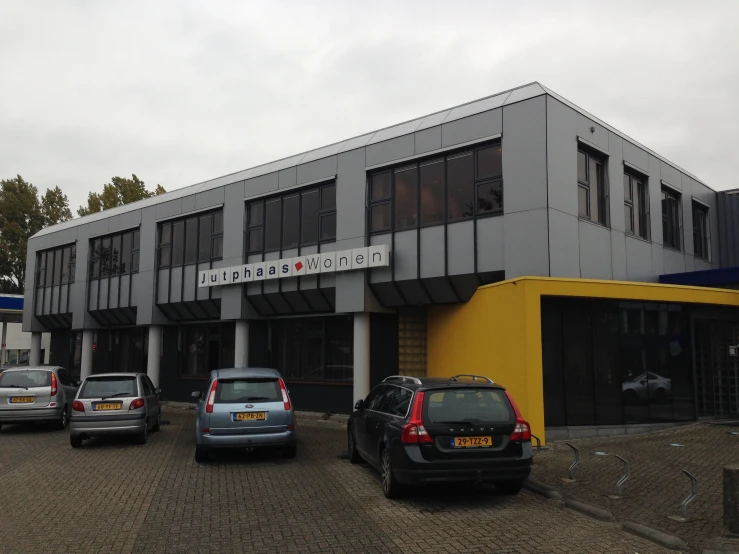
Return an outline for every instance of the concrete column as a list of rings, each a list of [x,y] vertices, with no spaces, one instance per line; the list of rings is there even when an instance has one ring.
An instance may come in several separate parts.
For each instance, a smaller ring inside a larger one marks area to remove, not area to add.
[[[2,330],[0,338],[0,369],[4,368],[4,362],[6,345],[7,329],[7,322],[3,320],[2,325]]]
[[[38,332],[32,332],[31,337],[31,344],[29,360],[29,366],[37,366],[42,363],[41,356],[41,351],[42,333]]]
[[[243,368],[248,367],[249,341],[249,324],[248,320],[238,320],[235,324],[235,340],[234,363],[234,367],[239,368]]]
[[[353,363],[354,367],[353,386],[353,405],[358,399],[363,399],[368,395],[370,388],[370,315],[367,313],[355,313],[353,319]]]
[[[94,331],[90,330],[83,330],[82,337],[82,344],[80,368],[80,380],[83,380],[92,373]]]
[[[148,342],[147,374],[151,380],[155,387],[159,387],[160,361],[162,334],[162,330],[161,326],[155,325],[149,326]]]

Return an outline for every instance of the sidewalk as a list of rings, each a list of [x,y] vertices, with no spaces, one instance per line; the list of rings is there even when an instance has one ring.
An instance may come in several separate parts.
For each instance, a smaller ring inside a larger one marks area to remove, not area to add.
[[[723,500],[722,469],[726,464],[739,462],[739,436],[729,433],[739,431],[739,424],[735,426],[698,423],[692,425],[647,434],[610,438],[569,440],[580,452],[580,465],[575,469],[575,483],[564,483],[561,478],[568,478],[568,468],[575,459],[572,450],[562,441],[550,443],[550,448],[542,451],[536,456],[532,478],[557,489],[564,498],[573,498],[608,509],[619,521],[634,521],[680,537],[693,549],[699,551],[712,547],[722,531],[722,506]],[[667,518],[672,515],[680,515],[680,504],[690,493],[690,480],[681,472],[682,468],[692,473],[698,478],[698,497],[687,507],[688,521],[683,524]],[[616,453],[630,462],[631,476],[623,487],[624,498],[617,500],[606,497],[616,493],[616,483],[623,474],[623,464],[615,457]],[[598,451],[607,452],[607,456],[593,455]],[[672,442],[684,446],[669,446]]]

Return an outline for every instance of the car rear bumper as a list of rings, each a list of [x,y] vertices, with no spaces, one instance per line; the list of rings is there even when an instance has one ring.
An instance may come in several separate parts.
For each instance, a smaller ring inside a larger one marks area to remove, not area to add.
[[[230,435],[215,435],[204,433],[199,433],[196,438],[196,442],[199,446],[203,446],[209,448],[237,448],[270,447],[288,446],[296,443],[297,438],[294,430],[286,430],[288,431],[277,433],[262,433]]]
[[[479,468],[475,469],[462,468],[458,469],[432,469],[428,468],[418,469],[394,470],[394,475],[399,482],[406,484],[425,484],[451,482],[479,482],[522,481],[530,475],[532,465],[524,465],[520,466]]]
[[[27,422],[47,421],[56,420],[61,417],[63,406],[51,407],[53,408],[46,407],[30,408],[0,409],[0,424],[7,424]]]
[[[124,417],[118,416],[72,416],[70,423],[70,434],[74,436],[97,436],[109,434],[137,434],[143,432],[146,424],[145,413],[128,415]]]

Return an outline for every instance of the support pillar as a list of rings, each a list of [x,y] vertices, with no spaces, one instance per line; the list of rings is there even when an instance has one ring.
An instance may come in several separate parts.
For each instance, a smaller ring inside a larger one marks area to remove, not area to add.
[[[248,360],[249,348],[249,324],[248,320],[239,320],[235,322],[235,336],[234,359],[234,367],[239,368],[245,368],[249,366]]]
[[[32,332],[31,337],[31,345],[29,359],[29,366],[37,366],[42,363],[41,356],[41,351],[42,333],[38,332]]]
[[[83,330],[82,337],[82,344],[80,368],[80,380],[83,380],[91,375],[93,363],[93,353],[94,331],[90,330]]]
[[[149,327],[148,336],[147,374],[155,387],[159,387],[160,361],[161,351],[162,329],[160,325],[153,325]]]
[[[353,384],[353,404],[360,399],[364,399],[369,394],[370,386],[370,315],[367,313],[355,313],[353,319],[353,363],[354,367]]]
[[[4,366],[5,352],[6,348],[7,326],[7,322],[3,320],[2,325],[2,330],[0,340],[0,368],[1,370]]]

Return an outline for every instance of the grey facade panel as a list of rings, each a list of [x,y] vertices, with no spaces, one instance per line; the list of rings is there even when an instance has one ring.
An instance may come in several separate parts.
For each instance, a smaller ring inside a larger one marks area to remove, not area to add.
[[[136,275],[133,283],[136,292],[137,312],[137,325],[146,325],[151,324],[154,318],[154,270],[141,271]]]
[[[503,271],[505,268],[505,232],[504,217],[489,217],[476,220],[477,244],[477,267],[478,273],[496,271]]]
[[[664,274],[681,273],[686,272],[685,254],[665,248],[664,251]]]
[[[183,267],[181,266],[171,268],[170,272],[169,293],[169,302],[183,302]]]
[[[373,166],[412,156],[415,154],[415,143],[414,134],[404,136],[392,139],[383,142],[370,145],[365,148],[366,158],[365,163],[367,168]]]
[[[297,166],[297,184],[308,183],[325,178],[331,178],[335,176],[337,172],[337,155],[328,157],[305,164]]]
[[[278,172],[268,174],[259,176],[245,181],[245,198],[247,198],[264,194],[278,190],[279,183]]]
[[[618,137],[619,141],[623,143],[623,160],[647,172],[649,167],[649,156],[646,151],[633,144]],[[611,135],[612,139],[618,136],[612,133]]]
[[[196,193],[196,209],[200,209],[218,206],[224,204],[224,187],[219,187],[202,192]]]
[[[549,248],[547,218],[547,210],[531,210],[522,212],[517,212],[504,215],[504,221],[506,242],[505,255],[505,272],[506,278],[535,275],[540,276],[549,276]]]
[[[650,240],[654,243],[662,244],[663,240],[662,232],[661,203],[661,160],[649,154],[649,177],[648,181],[649,185],[650,221]]]
[[[134,306],[136,305],[131,303],[131,274],[125,274],[120,277],[119,300],[119,307],[127,307]]]
[[[278,174],[278,189],[287,188],[295,186],[297,183],[297,167],[292,167],[280,171]]]
[[[610,236],[611,240],[611,251],[612,279],[617,280],[624,281],[628,279],[626,255],[626,238],[624,233],[616,230],[611,230]]]
[[[625,194],[623,182],[624,166],[624,159],[622,155],[624,147],[623,141],[620,136],[613,133],[609,133],[609,150],[610,154],[607,166],[608,176],[610,228],[625,234],[625,227],[624,202]]]
[[[505,92],[500,94],[469,103],[452,109],[444,120],[444,124],[452,122],[479,114],[491,111],[502,106],[511,93]],[[470,139],[465,139],[457,142],[463,142]]]
[[[652,273],[649,279],[645,279],[645,281],[656,281],[659,275],[664,274],[665,272],[664,254],[665,250],[662,246],[658,244],[652,243]]]
[[[120,282],[120,277],[116,276],[117,277],[111,277],[109,283],[109,289],[108,308],[114,309],[119,307],[119,298],[120,288],[119,290]]]
[[[86,291],[87,293],[87,283],[83,280],[70,284],[70,300],[69,305],[73,315],[72,320],[72,329],[82,329],[86,312],[87,302]]]
[[[333,156],[340,152],[344,143],[345,142],[340,142],[307,152],[304,157],[300,160],[300,164],[303,165],[316,160]]]
[[[166,202],[161,203],[156,205],[156,219],[159,220],[179,215],[182,213],[182,203],[181,199],[177,199]],[[114,230],[113,228],[108,230]]]
[[[238,319],[242,318],[243,303],[245,302],[244,295],[243,286],[237,285],[227,285],[229,286],[217,287],[221,289],[221,319],[227,320]],[[243,258],[239,255],[232,258],[223,260],[223,267],[239,266],[242,262]]]
[[[365,273],[362,271],[344,271],[334,273],[336,292],[336,305],[335,309],[336,313],[344,313],[361,312],[365,310]],[[337,251],[359,248],[365,246],[364,238],[354,238],[335,242]]]
[[[395,244],[395,254],[393,261],[395,265],[394,272],[396,281],[414,279],[418,278],[418,241],[417,230],[397,231],[394,238]]]
[[[475,270],[474,227],[474,221],[463,221],[454,223],[448,224],[447,229],[447,267],[449,275],[473,274]]]
[[[601,279],[608,280],[612,279],[612,262],[610,229],[588,222],[580,220],[579,224],[580,274],[581,278],[592,279]]]
[[[291,277],[289,278],[284,278],[280,279],[280,287],[282,292],[290,292],[298,290],[298,277]],[[286,259],[295,257],[299,255],[299,248],[292,248],[294,249],[283,250],[281,254],[281,258]]]
[[[546,94],[544,90],[538,83],[531,83],[531,84],[512,90],[506,99],[504,103],[505,106],[539,96]]]
[[[193,266],[186,266],[183,272],[182,291],[182,300],[186,302],[193,301],[196,299],[196,294],[198,275],[197,268],[194,264]]]
[[[445,258],[444,247],[444,226],[435,226],[420,229],[420,278],[427,278],[445,276],[445,266],[444,262]]]
[[[542,209],[547,207],[547,154],[546,131],[546,97],[541,96],[503,108],[503,119],[505,123],[504,136],[502,141],[503,161],[504,204],[506,213],[534,209]]]
[[[244,251],[244,241],[245,205],[243,194],[244,186],[243,182],[239,182],[230,185],[225,188],[224,194],[223,223],[224,227],[223,240],[223,258],[234,258],[238,257],[241,261]]]
[[[631,281],[654,281],[653,264],[652,245],[648,242],[631,237],[625,235],[626,255],[626,263],[627,279]]]
[[[393,249],[392,251],[392,234],[386,234],[369,236],[369,245],[387,245],[390,252],[391,266],[389,267],[374,268],[368,270],[369,274],[368,279],[370,283],[377,283],[388,282],[392,280],[393,267],[396,266],[395,258],[397,258]]]
[[[354,150],[349,152],[343,153],[338,156],[338,173],[336,185],[337,224],[336,237],[338,241],[359,237],[363,237],[366,233],[365,215],[366,211],[366,183],[365,158],[363,150]]]
[[[452,110],[446,110],[429,115],[423,118],[420,123],[416,130],[418,132],[431,127],[440,126],[449,115]]]
[[[182,198],[182,213],[186,213],[191,212],[195,210],[195,196],[194,194]]]
[[[343,143],[337,153],[341,153],[350,151],[359,148],[363,148],[374,135],[374,132],[372,132],[367,134],[347,140]]]
[[[208,300],[210,297],[210,293],[211,287],[197,287],[195,292],[196,300],[202,301],[203,300]],[[197,267],[198,273],[201,271],[210,269],[210,263],[200,263]]]
[[[676,169],[670,165],[662,161],[660,161],[661,180],[667,182],[669,186],[679,191],[683,190],[682,189],[682,177],[680,172]]]
[[[59,311],[62,313],[68,313],[68,300],[69,290],[67,286],[63,286],[60,290],[60,306]]]
[[[145,209],[142,213],[140,252],[140,256],[139,267],[140,271],[149,271],[155,269],[156,246],[157,236],[156,209],[152,207]]]
[[[440,149],[441,147],[441,126],[435,126],[415,133],[415,154],[420,154]]]
[[[170,303],[169,286],[169,269],[160,269],[155,272],[157,276],[157,291],[154,300],[156,304]]]
[[[550,209],[548,213],[550,261],[550,273],[552,277],[572,277],[576,278],[580,276],[579,221],[576,216],[556,210]]]
[[[109,309],[110,283],[109,279],[99,279],[98,300],[98,309]]]
[[[417,130],[422,121],[420,118],[415,120],[409,121],[395,126],[383,129],[376,132],[367,145],[371,145],[380,142],[394,138],[410,134]]]
[[[502,111],[500,108],[494,110],[488,111],[443,124],[442,127],[442,147],[447,147],[502,133]]]

